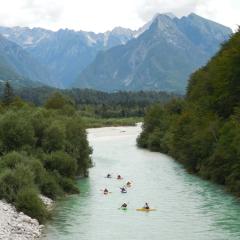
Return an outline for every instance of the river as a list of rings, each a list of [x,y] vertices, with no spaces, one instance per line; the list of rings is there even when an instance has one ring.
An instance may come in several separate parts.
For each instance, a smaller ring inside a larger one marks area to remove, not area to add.
[[[88,137],[93,150],[93,159],[95,166],[90,171],[90,178],[78,181],[81,191],[80,195],[70,196],[58,202],[55,211],[53,219],[49,222],[45,230],[43,240],[149,240],[240,240],[240,202],[234,197],[224,192],[222,188],[188,173],[181,166],[168,156],[136,148],[136,138],[140,131],[140,127],[119,127],[112,128],[90,129]],[[136,211],[136,208],[142,207],[146,201],[158,211],[145,213]],[[121,194],[119,188],[128,180],[133,181],[133,187],[129,189],[127,194]],[[125,180],[108,179],[104,178],[107,173],[121,174]],[[123,202],[129,202],[128,211],[117,210]],[[99,190],[108,187],[112,194],[105,195]]]

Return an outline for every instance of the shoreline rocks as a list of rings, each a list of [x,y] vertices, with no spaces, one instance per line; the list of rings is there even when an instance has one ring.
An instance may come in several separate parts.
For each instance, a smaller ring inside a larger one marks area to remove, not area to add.
[[[44,226],[39,224],[37,220],[30,217],[21,212],[20,213],[16,211],[15,207],[10,204],[6,203],[4,200],[0,200],[0,240],[32,240],[39,239],[41,236]],[[53,203],[55,203],[50,199],[44,196],[40,195],[39,197],[47,207],[50,211],[53,207]]]
[[[54,205],[54,201],[51,199],[45,196],[41,195],[39,195],[39,197],[47,208],[48,210],[52,210]]]

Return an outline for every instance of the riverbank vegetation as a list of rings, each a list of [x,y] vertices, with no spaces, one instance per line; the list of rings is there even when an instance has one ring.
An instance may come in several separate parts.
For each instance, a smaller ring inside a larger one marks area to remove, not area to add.
[[[14,96],[11,86],[7,83],[5,87],[3,99],[0,105],[0,199],[4,199],[8,202],[16,206],[17,210],[22,211],[32,217],[36,218],[41,222],[45,221],[49,214],[39,197],[39,194],[55,199],[66,194],[78,193],[79,189],[75,185],[75,176],[88,176],[88,169],[91,165],[91,149],[88,144],[86,132],[84,124],[72,101],[59,94],[55,94],[49,98],[43,107],[36,107],[32,104],[26,103],[19,98]]]
[[[109,118],[91,117],[82,117],[82,119],[86,127],[87,128],[91,128],[108,127],[127,126],[135,126],[137,122],[138,123],[143,121],[143,117],[137,117],[113,118]]]
[[[188,85],[186,98],[181,100],[175,100],[163,106],[157,104],[149,108],[144,119],[143,131],[138,139],[138,145],[144,148],[169,154],[179,161],[190,171],[219,184],[225,185],[228,190],[239,196],[240,196],[240,98],[240,29],[228,42],[224,43],[218,54],[204,67],[193,74]]]
[[[94,125],[103,126],[109,126],[110,122],[112,122],[113,126],[124,123],[122,124],[126,125],[128,121],[132,126],[134,117],[138,120],[144,116],[145,111],[147,107],[154,103],[158,102],[163,104],[170,101],[173,97],[179,97],[178,95],[161,92],[148,91],[146,92],[142,91],[138,92],[125,92],[121,91],[119,92],[109,93],[88,89],[78,89],[64,90],[56,89],[48,87],[39,87],[37,88],[23,88],[15,90],[16,94],[26,101],[32,103],[33,103],[37,106],[42,106],[50,96],[57,92],[74,102],[76,108],[84,118],[90,120],[90,122],[94,122]]]
[[[115,126],[133,126],[138,122],[142,122],[144,114],[148,106],[155,103],[165,104],[174,98],[181,98],[180,95],[163,92],[146,91],[132,92],[125,92],[121,91],[112,93],[108,93],[90,89],[80,89],[62,90],[49,87],[37,87],[33,88],[22,88],[14,89],[15,94],[28,103],[38,106],[43,106],[48,98],[58,93],[56,96],[62,96],[74,105],[75,108],[88,128]],[[0,92],[4,92],[3,91],[0,84]]]

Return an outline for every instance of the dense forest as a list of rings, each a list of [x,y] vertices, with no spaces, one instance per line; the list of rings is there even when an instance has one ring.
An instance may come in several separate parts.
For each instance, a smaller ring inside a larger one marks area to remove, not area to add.
[[[91,167],[91,149],[88,143],[85,127],[73,102],[66,98],[60,94],[55,94],[48,99],[43,107],[37,107],[22,100],[18,97],[15,97],[12,88],[7,82],[4,89],[3,99],[0,105],[0,199],[5,199],[6,201],[15,205],[17,209],[42,222],[50,215],[39,197],[39,193],[54,199],[55,199],[65,194],[78,193],[79,189],[75,185],[75,176],[88,176],[88,168]]]
[[[78,110],[81,111],[82,115],[87,116],[105,118],[115,118],[138,117],[143,117],[146,107],[152,104],[157,102],[166,103],[171,99],[178,96],[170,93],[149,91],[147,92],[142,91],[138,92],[122,92],[108,93],[94,90],[86,89],[79,89],[63,90],[42,86],[44,87],[26,88],[19,88],[14,90],[16,95],[20,97],[24,100],[28,102],[33,103],[38,106],[42,106],[50,96],[57,92],[65,96],[75,103]],[[0,89],[1,92],[1,86]]]
[[[163,106],[157,104],[148,109],[147,113],[144,120],[143,130],[138,139],[138,145],[144,148],[169,154],[182,163],[191,172],[196,173],[204,178],[215,182],[224,185],[226,189],[240,196],[240,94],[240,29],[229,41],[223,44],[221,49],[209,62],[206,66],[200,69],[192,75],[187,89],[187,93],[185,99],[175,100]]]

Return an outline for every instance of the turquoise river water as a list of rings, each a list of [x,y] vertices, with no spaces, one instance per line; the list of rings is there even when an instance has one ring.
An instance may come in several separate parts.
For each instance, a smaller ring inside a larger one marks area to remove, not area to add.
[[[48,223],[43,236],[43,240],[149,240],[240,240],[240,201],[227,193],[220,187],[189,174],[177,163],[168,156],[136,148],[136,138],[140,132],[140,127],[120,127],[116,128],[110,128],[90,129],[88,137],[93,150],[93,159],[95,166],[90,171],[90,178],[78,181],[82,194],[68,197],[58,202],[55,210],[53,219]],[[135,209],[141,207],[146,201],[158,211],[151,212],[139,212]],[[119,188],[128,180],[132,181],[133,185],[126,194],[121,194]],[[125,180],[107,179],[103,177],[109,172],[115,176],[120,173]],[[129,206],[127,211],[117,209],[123,202],[127,202]],[[104,196],[100,190],[106,187],[113,193]]]

